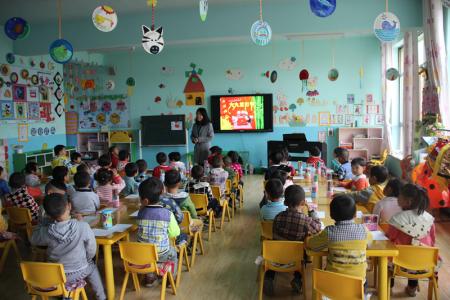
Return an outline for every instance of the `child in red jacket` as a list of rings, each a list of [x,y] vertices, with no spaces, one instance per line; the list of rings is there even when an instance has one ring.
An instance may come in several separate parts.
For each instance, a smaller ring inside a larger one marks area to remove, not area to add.
[[[321,152],[319,148],[317,147],[315,147],[309,151],[310,156],[309,157],[306,162],[308,164],[312,164],[316,169],[319,162],[323,165],[324,163],[320,156],[321,156]]]
[[[360,191],[366,189],[369,185],[366,175],[364,173],[366,166],[366,162],[364,158],[354,158],[351,162],[351,166],[353,177],[351,181],[343,183],[340,183],[339,186],[344,187],[353,191]]]

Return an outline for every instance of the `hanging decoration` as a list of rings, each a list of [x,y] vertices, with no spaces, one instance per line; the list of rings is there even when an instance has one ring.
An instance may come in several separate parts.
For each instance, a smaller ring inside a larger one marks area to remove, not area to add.
[[[388,0],[386,0],[386,5],[385,12],[379,14],[375,20],[373,25],[374,31],[375,36],[382,42],[390,42],[395,41],[398,37],[400,33],[400,22],[397,16],[388,10]]]
[[[299,78],[302,82],[302,92],[303,92],[307,84],[307,82],[309,78],[309,73],[307,69],[302,69],[299,74]]]
[[[136,83],[135,80],[135,78],[130,75],[133,74],[133,66],[132,55],[135,49],[134,45],[133,47],[131,47],[129,54],[129,71],[130,77],[128,77],[126,81],[127,89],[127,93],[128,97],[132,96],[134,92],[134,88]]]
[[[208,0],[200,0],[199,3],[199,10],[201,21],[204,22],[206,21],[208,10]]]
[[[14,40],[18,40],[23,39],[27,37],[30,31],[30,26],[27,21],[22,18],[18,17],[14,17],[7,20],[7,21],[4,26],[4,30],[6,35],[11,39]]]
[[[15,55],[12,53],[7,53],[6,56],[6,61],[10,64],[14,64],[15,60]]]
[[[259,20],[253,23],[252,27],[251,28],[251,36],[252,40],[255,44],[259,46],[263,46],[268,45],[270,41],[272,36],[272,31],[270,26],[267,22],[263,20],[262,5],[262,0],[260,0],[260,13]]]
[[[336,8],[336,0],[310,0],[310,8],[311,10],[316,16],[321,17],[327,17],[334,13],[334,12]]]
[[[164,47],[163,29],[160,25],[155,31],[155,12],[156,0],[151,0],[151,4],[152,10],[152,24],[150,29],[146,25],[142,25],[142,46],[147,53],[154,54],[158,54],[162,51]]]
[[[203,73],[203,69],[199,68],[198,70],[196,64],[192,63],[189,66],[193,69],[190,71],[185,71],[185,75],[188,79],[184,89],[184,93],[186,98],[185,103],[186,106],[204,105],[205,101],[205,89],[200,77]]]
[[[332,47],[332,68],[329,70],[328,75],[328,79],[331,81],[336,81],[339,75],[339,73],[337,69],[335,67],[335,44],[333,40]]]
[[[397,69],[395,68],[388,68],[390,69],[386,70],[386,79],[391,81],[395,81],[399,77],[399,73]]]
[[[49,53],[52,59],[57,63],[64,64],[70,61],[73,55],[73,48],[69,41],[62,39],[62,15],[61,0],[57,0],[58,22],[58,39],[52,42],[49,48]]]
[[[109,6],[105,5],[101,5],[94,9],[92,16],[92,20],[95,27],[99,30],[103,32],[110,32],[114,30],[116,28],[118,20],[117,15],[113,8]]]

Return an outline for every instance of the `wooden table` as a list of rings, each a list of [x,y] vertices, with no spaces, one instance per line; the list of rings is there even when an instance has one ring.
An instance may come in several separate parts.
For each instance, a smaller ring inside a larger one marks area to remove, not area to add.
[[[393,257],[398,255],[398,251],[393,243],[389,241],[373,241],[368,244],[366,253],[367,257],[377,257],[378,277],[377,276],[378,287],[378,299],[383,300],[387,300],[389,291],[388,274],[388,258]],[[325,211],[325,218],[321,220],[325,226],[334,224],[334,220],[331,219],[329,211],[329,204],[331,199],[326,197],[326,191],[327,185],[325,180],[321,180],[319,183],[319,190],[318,197],[315,202],[318,206],[318,211]],[[313,268],[322,269],[322,257],[327,255],[326,251],[319,252],[307,251],[307,254],[312,257],[313,263]],[[294,180],[295,183],[307,188],[311,188],[311,183],[303,180]],[[314,289],[312,289],[312,299],[316,299]],[[310,196],[308,192],[306,196]]]

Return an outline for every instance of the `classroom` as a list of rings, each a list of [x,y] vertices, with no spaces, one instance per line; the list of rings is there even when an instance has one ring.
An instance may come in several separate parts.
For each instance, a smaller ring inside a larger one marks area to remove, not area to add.
[[[450,0],[80,0],[0,1],[0,36],[0,299],[215,299],[219,300],[282,299],[386,300],[391,299],[450,299],[450,54]]]

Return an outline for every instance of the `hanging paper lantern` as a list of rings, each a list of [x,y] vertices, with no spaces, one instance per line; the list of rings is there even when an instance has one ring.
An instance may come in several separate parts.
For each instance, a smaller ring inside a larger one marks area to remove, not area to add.
[[[160,27],[155,30],[156,29],[151,29],[144,25],[142,25],[142,46],[147,53],[154,54],[158,54],[162,51],[164,47],[163,29],[164,28]]]
[[[395,41],[398,37],[400,33],[400,24],[399,20],[397,16],[390,12],[383,12],[375,19],[373,27],[374,27],[374,33],[377,38],[382,42],[390,42]]]
[[[99,30],[103,32],[110,32],[116,28],[118,21],[117,15],[113,8],[109,6],[103,5],[94,9],[92,16],[92,20],[95,27]]]
[[[335,11],[336,7],[336,0],[310,0],[310,8],[311,10],[316,16],[321,17],[327,17],[330,15]]]
[[[255,44],[259,46],[263,46],[267,45],[270,41],[272,36],[272,31],[270,25],[266,22],[261,20],[257,20],[259,21],[254,22],[251,28],[251,36],[252,40]]]
[[[299,74],[299,78],[302,82],[302,92],[303,92],[305,87],[307,83],[307,81],[309,78],[309,73],[306,69],[302,69],[304,70],[301,70]]]
[[[52,59],[57,63],[64,64],[70,61],[73,55],[73,48],[71,44],[67,40],[63,39],[57,39],[50,45],[49,49],[49,53]]]
[[[207,17],[208,9],[208,0],[200,0],[199,3],[199,7],[200,17],[203,22],[205,22]]]
[[[4,26],[4,30],[6,35],[11,39],[13,40],[24,39],[29,34],[30,30],[30,26],[27,21],[19,17],[14,17],[7,20],[7,21]]]
[[[15,60],[15,55],[12,53],[7,53],[6,57],[6,61],[10,64],[14,64]]]
[[[270,81],[273,83],[275,83],[277,79],[277,70],[276,72],[275,70],[271,72],[270,77]]]
[[[331,81],[336,81],[339,75],[339,73],[337,69],[336,68],[332,68],[328,73],[328,79]]]
[[[389,68],[386,72],[386,79],[392,81],[396,80],[397,78],[398,80],[399,74],[399,73],[397,69],[395,68]]]

